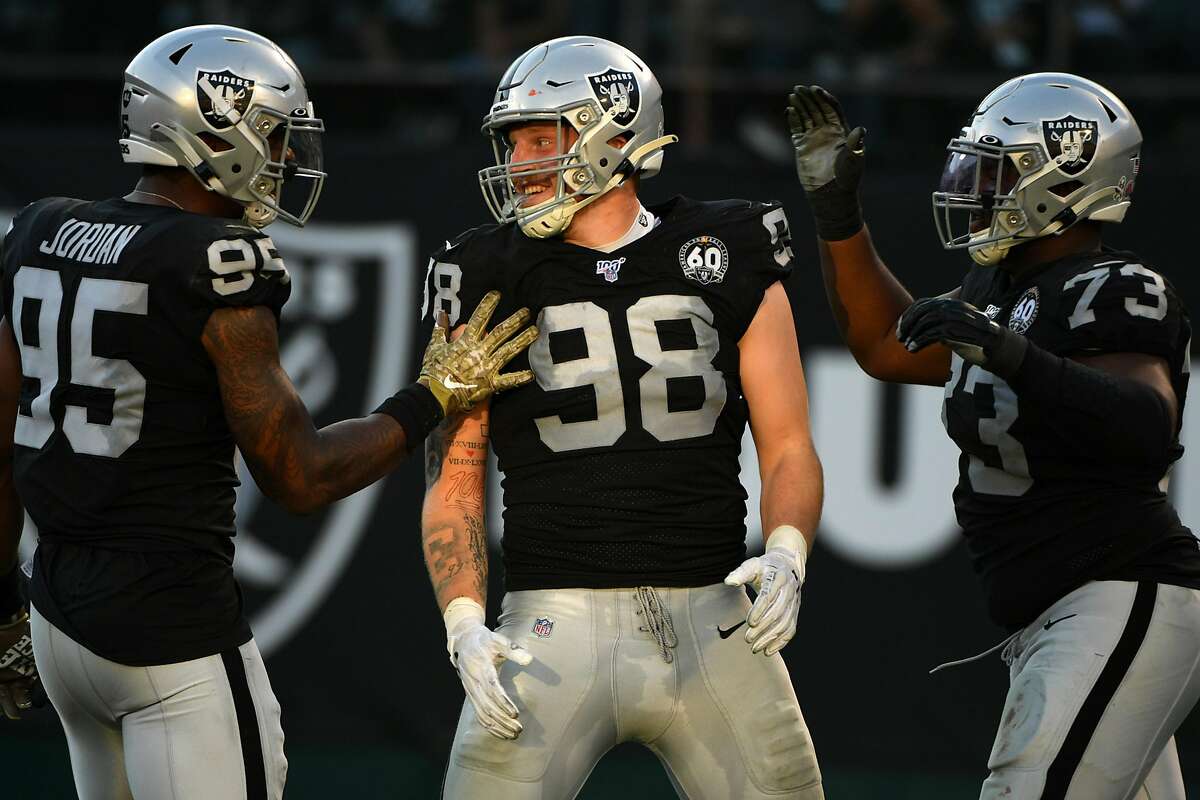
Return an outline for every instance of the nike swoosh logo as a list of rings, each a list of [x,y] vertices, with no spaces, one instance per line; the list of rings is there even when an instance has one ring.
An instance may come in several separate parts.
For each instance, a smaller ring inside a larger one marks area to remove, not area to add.
[[[745,624],[745,620],[744,620],[727,629],[724,629],[719,626],[716,628],[721,639],[726,639],[730,636],[742,626]]]
[[[1049,630],[1053,626],[1063,621],[1071,618],[1077,616],[1077,614],[1071,614],[1060,618],[1055,620],[1047,621],[1043,627],[1044,630]]]
[[[476,388],[476,384],[465,384],[457,381],[457,380],[449,377],[442,381],[442,383],[447,389],[457,389],[462,388],[467,389]]]

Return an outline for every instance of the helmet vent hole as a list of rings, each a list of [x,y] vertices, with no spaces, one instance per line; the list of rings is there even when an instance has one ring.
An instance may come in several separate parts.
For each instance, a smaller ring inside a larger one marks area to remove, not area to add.
[[[1069,196],[1085,184],[1077,180],[1071,180],[1049,187],[1048,191],[1060,198],[1065,198]]]
[[[219,153],[234,149],[234,146],[220,137],[208,132],[200,132],[197,136],[212,153]]]
[[[240,164],[235,163],[232,167],[232,172],[236,174],[241,172],[242,168]]]
[[[1045,213],[1047,210],[1047,206],[1043,203],[1039,203],[1036,207],[1037,213]]]
[[[194,44],[189,43],[174,52],[169,56],[169,60],[173,63],[177,65],[179,64],[183,57]]]
[[[1116,122],[1117,116],[1113,110],[1102,100],[1097,100],[1104,109],[1106,113],[1109,118],[1110,122]]]
[[[599,162],[599,166],[605,169],[608,165],[608,159],[606,158],[601,158]]]

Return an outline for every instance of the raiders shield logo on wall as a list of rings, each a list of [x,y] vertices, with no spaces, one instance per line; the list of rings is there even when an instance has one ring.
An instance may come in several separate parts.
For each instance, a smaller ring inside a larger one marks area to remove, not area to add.
[[[223,130],[237,124],[245,113],[251,101],[255,84],[253,80],[240,77],[229,70],[215,71],[202,69],[197,72],[196,93],[198,106],[206,122],[215,130]]]
[[[615,107],[617,111],[614,121],[619,125],[628,125],[636,118],[640,105],[640,91],[636,78],[632,72],[618,70],[614,68],[610,68],[605,72],[587,77],[604,113]]]
[[[1097,147],[1099,135],[1097,120],[1082,120],[1069,115],[1057,120],[1043,122],[1044,139],[1049,157],[1056,162],[1059,170],[1069,175],[1075,175],[1083,171],[1091,163]]]

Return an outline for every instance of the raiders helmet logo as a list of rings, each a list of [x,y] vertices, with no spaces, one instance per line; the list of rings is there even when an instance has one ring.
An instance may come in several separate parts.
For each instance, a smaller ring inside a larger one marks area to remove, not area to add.
[[[1044,139],[1049,157],[1056,163],[1060,171],[1069,175],[1075,175],[1086,169],[1090,164],[1095,154],[1099,137],[1098,122],[1094,120],[1082,120],[1069,115],[1057,120],[1043,122]]]
[[[604,113],[617,108],[614,120],[618,125],[629,125],[636,117],[640,107],[640,89],[635,76],[632,72],[618,70],[614,68],[610,68],[605,72],[587,77],[592,89]]]
[[[197,72],[196,91],[197,102],[204,120],[215,130],[224,130],[238,123],[248,108],[252,98],[255,84],[253,80],[240,77],[227,69],[221,71],[201,70]]]

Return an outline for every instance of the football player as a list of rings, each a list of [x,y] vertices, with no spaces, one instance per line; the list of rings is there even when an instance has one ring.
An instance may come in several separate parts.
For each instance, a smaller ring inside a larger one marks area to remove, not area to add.
[[[639,182],[659,172],[665,144],[660,86],[646,64],[621,45],[580,35],[539,44],[518,58],[504,75],[482,128],[495,145],[496,165],[480,171],[481,186],[498,223],[470,230],[447,243],[431,260],[424,319],[444,310],[452,322],[487,289],[499,286],[513,302],[535,309],[540,333],[527,355],[537,381],[440,428],[428,441],[423,533],[427,564],[446,626],[448,649],[467,693],[449,762],[446,798],[573,798],[602,754],[620,742],[641,741],[661,758],[681,796],[693,798],[821,798],[823,790],[813,747],[780,651],[795,633],[805,562],[819,516],[823,481],[808,426],[807,397],[791,311],[782,283],[792,264],[786,218],[780,205],[739,200],[703,202],[681,197],[645,207],[638,197]],[[503,477],[505,595],[496,630],[486,627],[487,548],[484,521],[487,449],[494,443]],[[745,560],[745,491],[739,481],[739,445],[749,420],[761,467],[766,555]],[[743,587],[749,583],[759,591],[753,607]]]
[[[297,513],[313,511],[384,477],[447,415],[465,411],[493,390],[533,379],[529,373],[499,374],[499,367],[537,334],[529,329],[506,343],[528,316],[520,312],[484,337],[483,328],[499,298],[488,296],[456,342],[447,343],[445,325],[435,325],[418,382],[401,390],[371,414],[317,430],[279,361],[277,324],[291,287],[285,264],[262,228],[276,218],[300,225],[311,215],[323,180],[319,120],[294,62],[272,42],[252,32],[218,25],[176,30],[150,43],[126,68],[120,146],[126,162],[143,165],[143,176],[130,194],[105,201],[45,198],[19,212],[0,252],[5,320],[0,323],[0,644],[0,698],[6,711],[28,705],[32,665],[14,630],[31,640],[41,679],[67,734],[76,787],[81,798],[279,798],[286,772],[279,708],[249,627],[232,570],[236,445],[265,494]],[[23,505],[40,531],[26,613],[15,563]]]
[[[957,289],[915,302],[883,263],[863,223],[857,192],[864,161],[864,130],[849,128],[836,100],[822,88],[796,86],[787,111],[800,178],[815,219],[827,295],[842,334],[862,369],[879,380],[945,386],[943,420],[962,453],[954,506],[993,621],[1010,630],[1002,655],[1011,669],[1009,690],[981,798],[1102,800],[1133,797],[1143,787],[1155,798],[1184,798],[1172,735],[1200,695],[1200,552],[1166,497],[1168,472],[1181,453],[1178,437],[1188,379],[1190,324],[1172,284],[1135,254],[1102,246],[1104,227],[1123,221],[1138,173],[1142,136],[1128,108],[1110,90],[1076,75],[1041,72],[1012,79],[988,94],[950,145],[940,189],[932,195],[938,233],[946,248],[966,251],[974,262]]]

